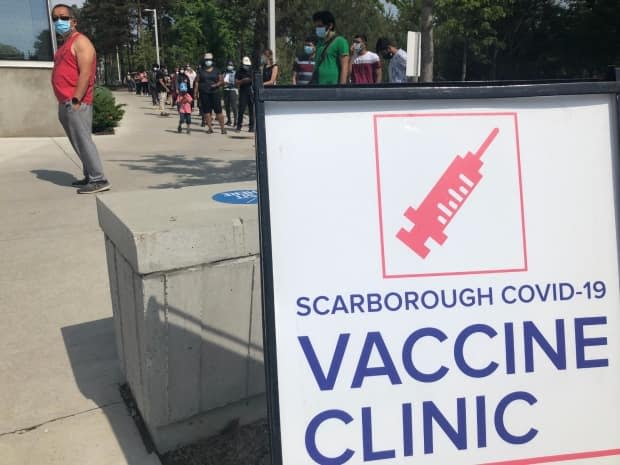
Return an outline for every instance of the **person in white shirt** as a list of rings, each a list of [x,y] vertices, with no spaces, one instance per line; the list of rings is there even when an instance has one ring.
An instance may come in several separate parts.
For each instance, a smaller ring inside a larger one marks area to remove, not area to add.
[[[237,90],[235,86],[235,81],[236,73],[233,61],[228,61],[223,77],[224,83],[224,104],[226,115],[226,125],[232,125],[237,119]],[[232,111],[233,118],[231,121],[231,109]]]
[[[389,61],[388,72],[390,83],[403,83],[407,82],[406,72],[407,54],[403,49],[398,48],[394,41],[384,37],[379,39],[376,44],[376,52],[383,58]]]
[[[188,78],[189,78],[190,82],[190,89],[194,89],[194,84],[197,74],[195,70],[194,71],[188,63],[185,67],[185,73]],[[192,101],[191,106],[193,111],[194,107],[195,101]]]

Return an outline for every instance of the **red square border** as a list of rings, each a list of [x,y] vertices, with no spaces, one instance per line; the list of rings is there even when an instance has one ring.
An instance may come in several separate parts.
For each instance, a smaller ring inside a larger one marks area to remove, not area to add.
[[[518,116],[516,112],[480,112],[458,113],[414,113],[392,114],[373,114],[373,122],[376,176],[377,195],[379,219],[382,278],[387,279],[468,275],[496,274],[528,271],[527,247],[522,176],[522,167],[520,149]],[[382,199],[379,144],[378,133],[378,121],[383,118],[417,118],[440,117],[480,117],[482,116],[509,116],[513,118],[515,131],[520,209],[520,215],[522,234],[523,266],[518,268],[500,269],[490,269],[426,273],[396,274],[388,274],[386,267],[385,246]]]

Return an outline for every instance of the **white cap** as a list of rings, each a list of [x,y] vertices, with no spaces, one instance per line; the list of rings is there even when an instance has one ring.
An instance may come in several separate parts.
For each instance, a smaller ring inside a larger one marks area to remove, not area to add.
[[[247,66],[251,66],[252,64],[250,58],[248,56],[244,56],[242,60],[242,64]]]
[[[209,52],[204,55],[204,59],[208,59],[212,60],[213,58],[213,54]]]

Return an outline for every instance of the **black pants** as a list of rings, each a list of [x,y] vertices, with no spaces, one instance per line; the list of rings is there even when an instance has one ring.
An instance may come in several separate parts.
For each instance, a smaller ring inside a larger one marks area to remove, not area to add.
[[[243,117],[247,106],[249,110],[249,129],[252,130],[254,129],[254,107],[252,95],[250,90],[240,89],[239,94],[239,105],[237,117],[237,121],[236,128],[241,129],[243,122]]]
[[[159,98],[157,90],[155,86],[151,84],[148,85],[148,90],[151,97],[153,106],[155,106],[159,105]]]
[[[224,96],[224,103],[227,121],[233,121],[236,125],[237,117],[237,94],[235,90],[225,90],[223,94]],[[232,109],[233,119],[231,119],[231,111]]]

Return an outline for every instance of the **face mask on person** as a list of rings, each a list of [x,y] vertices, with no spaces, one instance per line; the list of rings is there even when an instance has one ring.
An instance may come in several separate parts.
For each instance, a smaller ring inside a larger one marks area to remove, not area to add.
[[[315,27],[315,32],[318,38],[325,38],[327,34],[327,30],[325,26]]]
[[[391,60],[393,58],[394,54],[393,52],[389,51],[382,53],[383,58],[387,60]]]
[[[227,68],[228,71],[232,71],[234,70],[234,66],[230,65],[228,65]]]
[[[212,67],[213,65],[213,61],[211,60],[206,60],[205,62],[205,66],[208,68]]]
[[[70,19],[68,20],[57,19],[54,23],[55,32],[59,35],[65,36],[71,29]]]
[[[354,42],[353,46],[354,50],[356,53],[360,53],[361,52],[363,48],[362,44],[358,42]]]
[[[304,51],[306,55],[312,55],[314,52],[314,47],[312,46],[307,45],[305,46],[304,47]]]
[[[263,65],[267,64],[267,58],[265,56],[261,56],[260,58],[260,62],[262,66]]]

